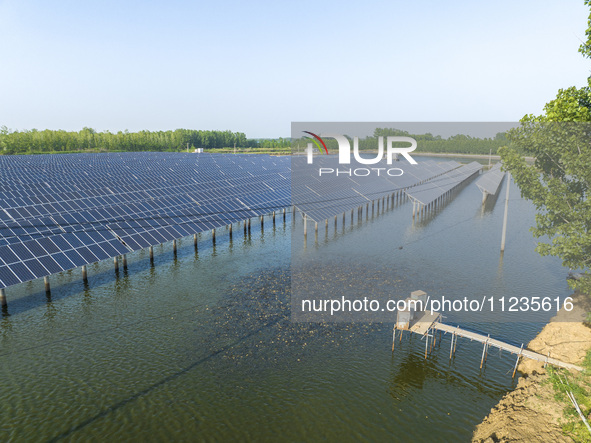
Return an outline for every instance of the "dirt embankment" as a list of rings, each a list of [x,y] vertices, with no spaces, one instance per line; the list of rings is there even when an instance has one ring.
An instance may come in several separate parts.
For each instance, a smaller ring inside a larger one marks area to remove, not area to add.
[[[524,375],[519,381],[515,390],[507,393],[476,428],[473,435],[473,442],[485,443],[500,442],[572,442],[570,438],[562,434],[560,422],[563,417],[563,405],[555,400],[553,386],[549,383],[544,383],[548,378],[542,363],[528,360],[520,362],[518,370]],[[575,308],[570,312],[561,310],[528,345],[528,349],[550,356],[569,363],[580,364],[591,347],[591,329],[582,324],[587,312],[591,311],[591,302],[588,296],[576,295],[574,299]]]

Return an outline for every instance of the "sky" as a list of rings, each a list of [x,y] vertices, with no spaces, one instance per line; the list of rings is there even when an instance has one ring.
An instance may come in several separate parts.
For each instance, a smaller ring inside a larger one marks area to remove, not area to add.
[[[290,137],[291,121],[478,122],[516,121],[526,114],[539,114],[560,88],[584,86],[590,73],[591,62],[576,51],[584,38],[589,12],[582,0],[440,1],[268,1],[128,1],[0,0],[0,124],[12,129],[54,129],[79,130],[85,126],[100,130],[164,130],[180,128],[239,131],[251,138]]]

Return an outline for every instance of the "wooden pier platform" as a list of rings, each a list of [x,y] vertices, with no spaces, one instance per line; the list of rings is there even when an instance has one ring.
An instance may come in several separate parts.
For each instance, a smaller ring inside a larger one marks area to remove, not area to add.
[[[452,348],[450,351],[450,358],[453,350],[455,353],[455,342],[459,336],[482,343],[484,346],[482,359],[484,362],[488,349],[490,346],[516,354],[518,358],[523,357],[570,370],[583,371],[582,367],[540,354],[530,350],[524,349],[523,346],[519,347],[490,337],[482,334],[446,324],[441,322],[441,314],[436,312],[425,311],[415,313],[415,318],[410,324],[408,328],[411,332],[424,336],[428,339],[431,336],[429,331],[434,330],[440,331],[446,334],[448,333],[452,335]],[[515,368],[518,366],[516,362]]]

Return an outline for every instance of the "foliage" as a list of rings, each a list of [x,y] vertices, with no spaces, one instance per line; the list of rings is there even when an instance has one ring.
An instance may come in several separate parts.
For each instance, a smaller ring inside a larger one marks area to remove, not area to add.
[[[588,270],[591,259],[591,202],[588,198],[591,184],[591,77],[583,88],[572,87],[559,90],[556,98],[545,105],[543,114],[539,116],[527,115],[521,120],[521,126],[508,132],[508,137],[514,147],[502,147],[499,151],[505,169],[511,172],[524,197],[532,201],[537,208],[536,225],[532,230],[535,237],[549,237],[550,243],[539,242],[537,250],[540,254],[561,257],[564,265],[574,269]],[[591,291],[591,275],[578,281],[569,279],[569,284],[585,292]],[[587,57],[591,57],[591,15],[587,32],[587,40],[578,50]],[[533,165],[527,165],[515,147],[521,148],[522,152],[537,157]],[[591,0],[586,0],[585,4],[591,7]]]
[[[487,155],[491,152],[496,153],[499,147],[505,145],[507,141],[504,133],[499,133],[493,138],[481,138],[460,134],[444,138],[439,135],[435,136],[430,133],[422,134],[412,134],[406,131],[393,128],[376,128],[373,135],[359,140],[359,149],[368,151],[373,150],[377,150],[378,144],[378,137],[397,136],[405,136],[414,138],[417,142],[417,152],[426,153],[445,153],[476,154]],[[305,138],[299,139],[293,141],[294,151],[301,151],[307,144],[311,140]],[[328,138],[324,140],[329,151],[335,151],[339,148],[335,139]],[[353,146],[353,142],[352,137],[347,136],[350,140],[351,146]]]
[[[591,413],[591,387],[589,375],[591,374],[591,352],[589,350],[583,363],[584,373],[574,375],[563,369],[557,369],[552,367],[548,367],[548,380],[552,385],[554,389],[556,401],[560,403],[563,407],[563,414],[565,419],[562,425],[562,429],[565,434],[571,436],[576,442],[591,442],[591,437],[586,427],[580,418],[576,410],[567,396],[566,391],[572,392],[584,416],[589,417]]]
[[[86,127],[77,132],[71,132],[60,130],[36,130],[12,131],[3,125],[0,129],[0,154],[26,154],[49,153],[84,152],[149,151],[185,151],[188,147],[191,151],[196,148],[213,149],[231,148],[235,146],[239,149],[249,148],[271,150],[278,148],[287,149],[290,144],[290,139],[265,139],[259,140],[246,138],[245,134],[239,132],[178,129],[173,131],[142,131],[136,132],[120,131],[114,134],[108,131],[98,132],[91,128]]]

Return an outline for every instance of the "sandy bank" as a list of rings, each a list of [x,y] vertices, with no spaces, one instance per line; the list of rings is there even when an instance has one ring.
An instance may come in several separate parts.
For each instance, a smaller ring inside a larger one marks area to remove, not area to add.
[[[572,442],[570,438],[562,434],[560,422],[564,405],[555,400],[553,386],[549,383],[543,383],[548,379],[542,363],[526,360],[517,367],[523,376],[519,381],[515,390],[507,393],[476,428],[473,435],[473,442]],[[582,324],[587,312],[591,310],[591,302],[588,296],[576,295],[573,312],[561,310],[528,345],[528,349],[551,356],[570,363],[580,364],[591,347],[591,329]]]

